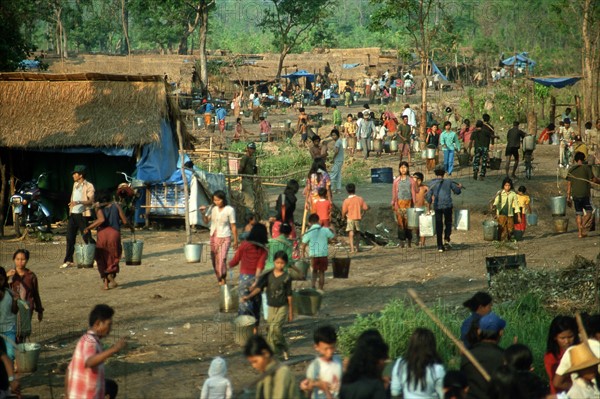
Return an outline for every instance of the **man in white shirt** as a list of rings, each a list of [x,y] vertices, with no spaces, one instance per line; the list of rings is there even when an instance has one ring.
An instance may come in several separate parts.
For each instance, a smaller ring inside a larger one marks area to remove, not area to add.
[[[325,103],[326,113],[328,113],[331,106],[331,91],[330,87],[326,87],[323,91],[323,96]]]

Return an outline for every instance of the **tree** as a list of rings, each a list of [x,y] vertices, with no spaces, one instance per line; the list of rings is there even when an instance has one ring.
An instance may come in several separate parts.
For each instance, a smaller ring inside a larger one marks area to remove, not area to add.
[[[260,20],[259,25],[264,31],[270,31],[273,35],[273,43],[280,54],[276,78],[280,78],[285,58],[296,46],[307,38],[311,29],[322,22],[326,17],[330,7],[334,2],[334,0],[271,0],[272,6],[265,10],[263,18]]]
[[[21,61],[29,56],[35,49],[34,44],[22,33],[21,28],[26,22],[35,12],[35,2],[24,0],[13,0],[9,1],[0,1],[0,71],[13,71],[17,69]]]
[[[215,0],[199,0],[199,7],[200,24],[199,33],[199,59],[196,66],[199,67],[200,73],[200,82],[202,91],[206,96],[208,85],[208,65],[207,60],[206,45],[208,33],[208,26],[209,12],[211,8],[214,8]]]
[[[372,0],[372,2],[381,5],[372,16],[371,28],[381,31],[390,31],[395,23],[399,23],[403,30],[412,40],[416,52],[420,61],[422,77],[421,90],[420,140],[424,142],[426,133],[427,95],[427,81],[426,76],[429,69],[429,54],[435,41],[444,41],[448,36],[447,26],[452,26],[451,20],[443,11],[440,0]],[[435,16],[431,15],[435,10]]]

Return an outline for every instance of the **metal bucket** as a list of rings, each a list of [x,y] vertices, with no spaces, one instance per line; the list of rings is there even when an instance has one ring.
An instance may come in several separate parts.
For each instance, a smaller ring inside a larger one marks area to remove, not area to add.
[[[463,231],[468,231],[470,228],[470,213],[468,209],[461,209],[459,210],[455,210],[454,214],[455,228],[456,230]]]
[[[342,140],[342,147],[343,149],[347,149],[348,145],[348,139],[344,138],[340,139]]]
[[[426,159],[434,159],[436,156],[436,149],[434,148],[427,148],[426,151]]]
[[[245,315],[240,315],[233,320],[234,330],[234,342],[240,346],[244,346],[250,337],[254,335],[254,328],[256,320],[253,316]]]
[[[551,210],[552,216],[565,216],[566,212],[566,208],[567,200],[566,196],[557,196],[555,197],[551,197]]]
[[[348,137],[347,142],[347,147],[350,149],[355,149],[357,145],[357,141],[356,137]]]
[[[569,219],[564,217],[555,217],[554,219],[553,217],[554,232],[558,234],[562,233],[566,233],[568,229],[568,223]]]
[[[17,345],[15,352],[15,358],[19,372],[20,373],[31,373],[36,372],[41,348],[41,345],[37,343],[22,343]]]
[[[294,269],[289,269],[289,273],[292,280],[306,280],[306,279],[310,265],[309,262],[300,260],[296,262],[294,266],[301,271],[302,275],[298,275],[298,271],[297,273]]]
[[[296,292],[298,301],[298,314],[303,315],[312,316],[317,314],[320,309],[321,304],[322,300],[322,295],[314,289],[302,289]]]
[[[291,129],[291,125],[292,121],[290,119],[286,119],[284,124],[284,128],[287,130],[290,130]]]
[[[184,247],[184,252],[187,263],[196,263],[200,262],[202,253],[203,244],[199,243],[194,243],[190,244],[185,244]]]
[[[493,158],[497,158],[500,159],[502,158],[502,150],[496,150],[492,153],[494,154]]]
[[[529,135],[523,138],[523,150],[526,151],[531,151],[535,150],[536,144],[535,136],[531,135]]]
[[[143,250],[143,244],[144,244],[143,240],[124,240],[122,244],[123,246],[123,251],[126,265],[141,265],[142,256]]]
[[[381,139],[375,139],[373,142],[373,147],[374,151],[382,151],[383,147],[383,144]]]
[[[526,219],[527,225],[532,226],[536,226],[538,223],[538,215],[534,213],[530,213],[532,214],[526,214]]]
[[[408,208],[407,211],[407,224],[409,228],[418,228],[419,226],[419,219],[420,215],[424,213],[426,209],[421,207],[422,208]]]
[[[427,159],[427,149],[423,149],[421,152],[421,159]]]
[[[360,150],[364,149],[362,147],[362,142],[359,140],[357,140],[356,145],[356,150],[360,151]]]
[[[75,251],[74,256],[76,265],[79,267],[93,268],[96,245],[91,243],[89,244],[77,244],[75,247]]]
[[[494,220],[487,220],[482,223],[483,227],[483,239],[486,241],[497,241],[498,239],[498,223]]]
[[[398,141],[396,140],[391,140],[390,143],[390,151],[394,152],[398,151]]]
[[[220,286],[219,307],[220,312],[225,313],[229,313],[236,312],[238,309],[239,301],[237,287],[230,286],[226,284]]]

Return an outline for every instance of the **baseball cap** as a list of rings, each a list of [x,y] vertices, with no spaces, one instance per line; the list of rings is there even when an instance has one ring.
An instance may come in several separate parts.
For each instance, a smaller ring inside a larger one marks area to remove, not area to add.
[[[256,147],[256,144],[254,142],[250,142],[249,144],[248,142],[247,148],[250,149],[254,149],[255,151]]]
[[[482,317],[479,322],[479,328],[483,331],[489,331],[498,332],[506,327],[506,321],[493,312],[491,312],[486,315]]]

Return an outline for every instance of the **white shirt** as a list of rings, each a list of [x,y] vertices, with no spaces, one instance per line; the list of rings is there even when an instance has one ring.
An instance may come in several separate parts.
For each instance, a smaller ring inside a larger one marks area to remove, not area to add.
[[[591,384],[584,380],[579,378],[573,382],[573,386],[569,390],[567,394],[570,399],[600,399],[600,392],[597,387],[595,381]]]
[[[414,111],[410,108],[405,108],[403,112],[402,111],[402,116],[406,115],[407,117],[408,115],[408,124],[413,127],[416,127],[417,125],[416,119],[416,115]]]
[[[323,91],[323,95],[324,99],[331,99],[331,89],[328,88]]]
[[[382,124],[377,130],[377,132],[375,136],[376,139],[383,139],[386,137],[387,129]]]
[[[222,208],[213,207],[211,212],[210,227],[210,237],[216,232],[216,237],[219,238],[232,237],[231,225],[236,223],[235,216],[235,211],[233,207],[228,205]]]
[[[312,361],[307,368],[306,377],[314,381],[323,381],[328,383],[331,387],[330,392],[335,399],[338,396],[341,383],[342,373],[342,363],[334,354],[334,358],[330,361],[326,361],[320,358],[320,357]],[[317,397],[325,397],[325,393],[321,390],[318,390]],[[316,375],[316,364],[318,361],[318,375]]]

